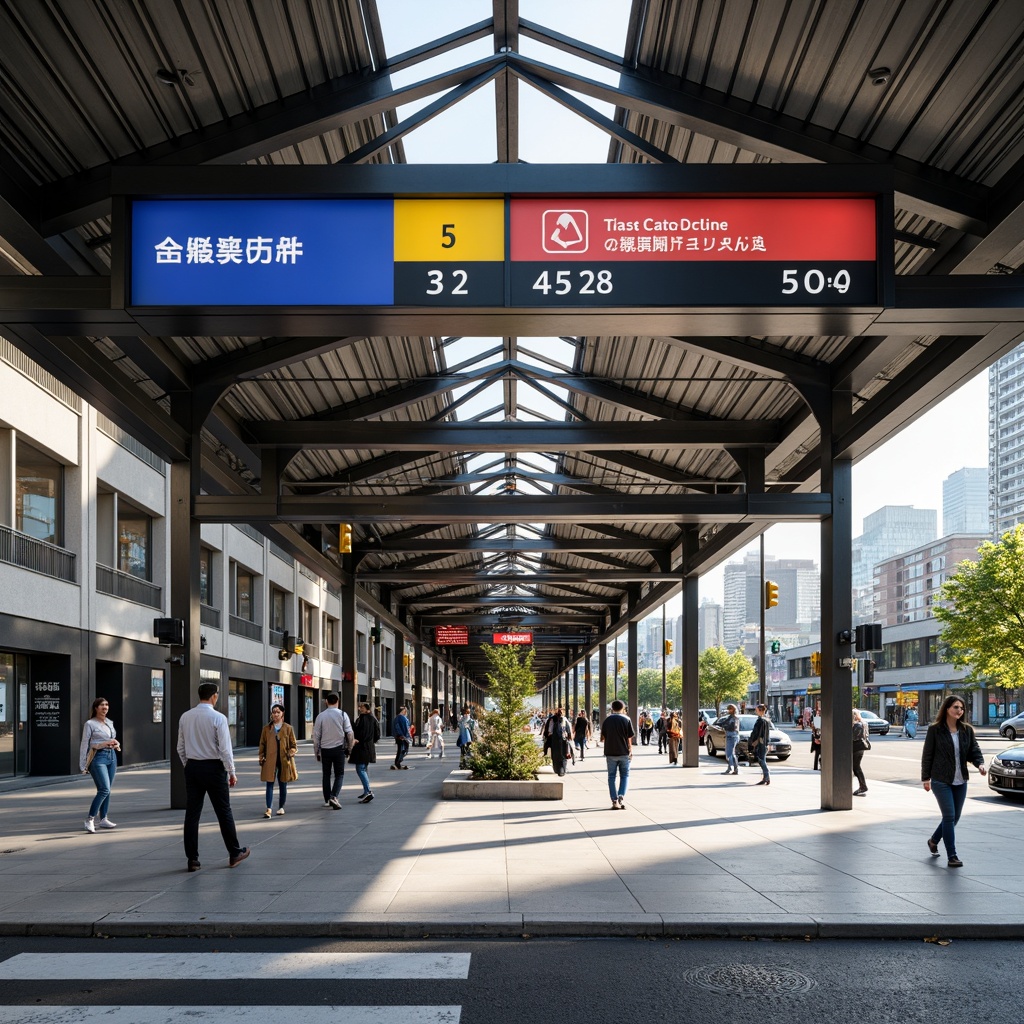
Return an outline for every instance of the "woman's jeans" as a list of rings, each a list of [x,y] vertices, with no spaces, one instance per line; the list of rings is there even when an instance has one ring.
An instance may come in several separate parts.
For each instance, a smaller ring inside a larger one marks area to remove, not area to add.
[[[865,752],[863,748],[855,747],[852,752],[852,770],[854,775],[857,779],[861,790],[867,790],[866,780],[861,766],[863,758]]]
[[[955,826],[961,815],[967,793],[967,784],[953,785],[932,779],[931,788],[938,804],[942,815],[941,823],[935,830],[931,837],[932,841],[937,843],[941,837],[948,858],[956,858],[955,833]]]
[[[357,775],[363,786],[364,795],[371,791],[370,787],[367,764],[363,763],[355,763],[354,767]]]
[[[737,732],[725,732],[725,754],[727,766],[738,771],[738,764],[735,752],[739,737]]]
[[[630,768],[630,759],[628,755],[620,756],[606,756],[609,792],[611,800],[614,803],[624,798],[627,792]],[[616,789],[616,774],[620,778]]]
[[[755,753],[756,759],[761,768],[763,775],[763,779],[767,780],[770,779],[770,773],[766,762],[767,750],[766,744],[763,742],[758,744]]]
[[[89,767],[90,773],[96,786],[97,792],[91,803],[89,813],[90,818],[98,816],[102,819],[107,817],[112,786],[115,778],[117,765],[115,750],[107,748],[96,752]]]
[[[286,801],[288,781],[281,779],[278,772],[277,779],[279,786],[279,807],[284,807]],[[266,782],[266,808],[271,808],[273,799],[274,781]]]

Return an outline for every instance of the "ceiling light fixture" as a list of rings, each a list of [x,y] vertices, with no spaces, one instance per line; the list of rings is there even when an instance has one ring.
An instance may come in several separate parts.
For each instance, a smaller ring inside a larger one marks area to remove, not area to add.
[[[155,75],[156,80],[160,83],[170,87],[184,85],[190,87],[196,86],[195,76],[200,75],[201,71],[189,71],[185,68],[169,69],[161,67],[156,70]]]
[[[868,71],[867,76],[873,85],[880,86],[887,84],[892,76],[892,72],[890,68],[885,66],[879,66]]]

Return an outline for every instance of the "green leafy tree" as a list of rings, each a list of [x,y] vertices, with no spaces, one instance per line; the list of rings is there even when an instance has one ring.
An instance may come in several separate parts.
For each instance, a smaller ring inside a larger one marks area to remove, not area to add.
[[[662,705],[662,673],[660,668],[648,668],[638,670],[637,679],[638,703],[640,708],[660,709]],[[680,708],[682,700],[682,670],[680,666],[675,666],[666,674],[666,704],[670,709]]]
[[[957,668],[969,668],[967,679],[971,682],[1013,688],[1024,686],[1024,526],[1020,525],[1003,535],[998,543],[984,542],[979,549],[979,561],[960,561],[954,574],[942,585],[941,604],[934,607],[935,616],[943,626],[941,640]]]
[[[489,685],[488,696],[494,704],[494,710],[481,712],[482,737],[473,743],[470,764],[474,779],[527,780],[536,778],[543,756],[529,727],[531,713],[525,701],[536,693],[536,680],[532,669],[535,653],[533,648],[521,656],[519,648],[513,645],[481,645],[492,667],[487,674]]]
[[[699,699],[702,707],[714,707],[719,710],[723,702],[738,702],[746,697],[748,684],[757,678],[757,672],[751,660],[740,649],[730,654],[723,646],[706,648],[700,655],[698,663],[699,681]]]

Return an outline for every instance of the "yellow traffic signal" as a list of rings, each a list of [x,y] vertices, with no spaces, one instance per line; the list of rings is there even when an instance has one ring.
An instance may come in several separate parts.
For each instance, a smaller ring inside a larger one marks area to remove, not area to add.
[[[820,652],[812,652],[810,658],[812,673],[816,676],[821,676],[821,656]]]
[[[352,553],[352,528],[350,524],[341,523],[339,533],[339,551],[342,553]]]
[[[664,651],[665,655],[672,655],[674,648],[674,642],[670,639],[666,639],[664,642]]]
[[[766,580],[764,584],[764,607],[766,610],[778,605],[778,601],[779,591],[778,584],[770,580]]]
[[[617,666],[618,672],[621,673],[625,666],[625,662],[622,660],[617,660]]]

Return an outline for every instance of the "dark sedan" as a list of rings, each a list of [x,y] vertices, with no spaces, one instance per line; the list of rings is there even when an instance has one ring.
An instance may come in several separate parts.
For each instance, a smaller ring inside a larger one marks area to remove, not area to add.
[[[770,731],[767,756],[776,758],[781,762],[789,758],[792,752],[790,736],[773,726]],[[715,756],[720,752],[725,753],[725,732],[721,724],[724,719],[720,718],[708,726],[705,738],[706,749],[711,756]],[[757,715],[739,715],[739,739],[736,750],[737,760],[748,761],[747,743]]]
[[[1024,745],[1017,745],[1004,750],[993,758],[988,769],[987,777],[989,788],[1005,796],[1024,798]]]

